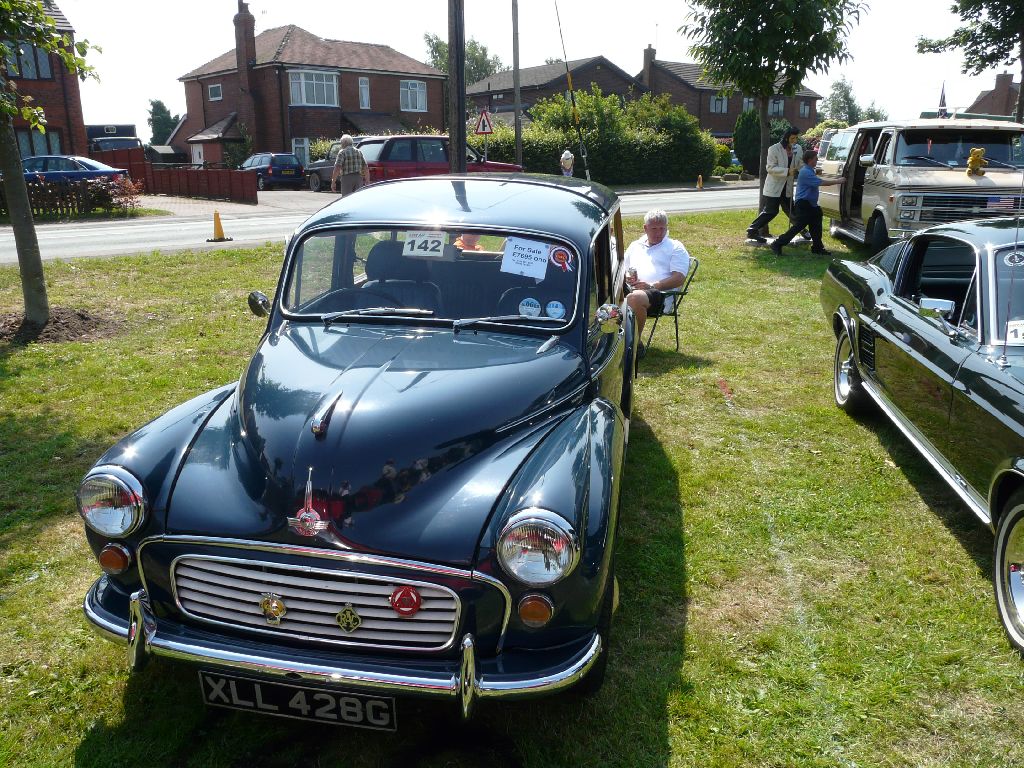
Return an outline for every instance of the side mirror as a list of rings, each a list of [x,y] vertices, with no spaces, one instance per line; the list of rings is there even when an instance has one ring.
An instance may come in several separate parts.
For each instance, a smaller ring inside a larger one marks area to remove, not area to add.
[[[268,317],[271,311],[271,304],[266,295],[259,291],[252,291],[248,296],[248,305],[251,312],[258,317]]]
[[[859,157],[859,166],[866,168],[870,168],[875,165],[875,161],[873,155],[866,154]]]
[[[930,298],[920,298],[918,312],[920,317],[937,320],[941,322],[944,330],[948,336],[953,337],[956,335],[956,329],[951,326],[948,321],[955,309],[955,302],[951,300]]]
[[[595,314],[595,319],[599,323],[601,332],[606,334],[619,332],[622,322],[622,313],[620,307],[614,304],[604,304],[599,307]]]

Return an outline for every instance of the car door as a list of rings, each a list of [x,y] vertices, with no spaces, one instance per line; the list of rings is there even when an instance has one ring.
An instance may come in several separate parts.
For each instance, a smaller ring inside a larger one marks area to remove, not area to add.
[[[382,153],[381,166],[381,178],[387,179],[394,178],[405,178],[417,175],[415,140],[411,138],[396,138],[387,143]]]
[[[417,155],[416,174],[422,176],[443,174],[449,172],[450,168],[447,150],[447,141],[441,137],[425,137],[416,140]]]
[[[834,135],[824,153],[819,156],[818,166],[821,170],[821,178],[828,180],[843,178],[847,166],[847,162],[856,131],[840,131]],[[842,202],[843,191],[848,185],[837,185],[823,186],[819,188],[819,204],[824,214],[838,221],[844,219],[844,212]]]
[[[921,236],[912,241],[894,290],[887,301],[873,307],[870,326],[874,333],[875,377],[885,399],[898,410],[909,427],[927,440],[940,453],[948,449],[950,415],[954,382],[961,365],[972,350],[972,344],[958,334],[951,335],[951,326],[940,319],[922,315],[921,299],[951,299],[955,305],[952,321],[962,314],[976,267],[976,256],[969,244],[941,237]]]
[[[596,237],[585,277],[587,288],[584,300],[588,333],[588,346],[591,375],[596,382],[600,396],[617,405],[621,404],[625,381],[623,374],[623,359],[625,352],[625,321],[612,332],[608,332],[596,315],[599,308],[606,304],[616,304],[613,264],[617,263],[618,258],[613,252],[618,242],[611,234],[607,221]]]
[[[860,214],[861,221],[867,223],[876,210],[887,210],[890,205],[888,199],[895,190],[894,167],[892,155],[894,146],[894,131],[888,128],[880,134],[873,153],[873,164],[865,169],[865,174]]]
[[[41,157],[34,157],[23,160],[23,170],[27,180],[35,180],[40,176],[45,177],[45,158]]]

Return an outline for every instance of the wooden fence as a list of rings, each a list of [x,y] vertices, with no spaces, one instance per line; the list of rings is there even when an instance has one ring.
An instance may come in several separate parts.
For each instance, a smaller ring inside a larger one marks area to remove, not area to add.
[[[146,194],[164,194],[176,196],[221,199],[254,204],[258,203],[256,174],[232,170],[187,167],[179,168],[166,168],[158,167],[147,161],[141,148],[93,151],[90,155],[99,161],[118,168],[125,168],[134,181],[143,180]]]

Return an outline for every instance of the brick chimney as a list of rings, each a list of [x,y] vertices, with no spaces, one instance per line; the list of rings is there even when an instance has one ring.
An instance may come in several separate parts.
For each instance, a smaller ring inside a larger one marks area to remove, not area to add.
[[[1015,114],[1016,104],[1016,94],[1013,89],[1013,73],[1004,72],[996,75],[995,85],[992,94],[992,100],[996,107],[996,114],[1002,114],[1011,115]]]
[[[649,44],[644,51],[643,62],[643,70],[641,78],[642,83],[649,88],[651,87],[651,71],[652,65],[655,59],[656,50]]]
[[[238,0],[238,13],[234,16],[236,61],[239,87],[237,117],[238,123],[244,124],[253,138],[254,146],[260,145],[256,132],[254,99],[251,91],[250,74],[256,58],[255,37],[255,18],[248,10],[248,3]]]

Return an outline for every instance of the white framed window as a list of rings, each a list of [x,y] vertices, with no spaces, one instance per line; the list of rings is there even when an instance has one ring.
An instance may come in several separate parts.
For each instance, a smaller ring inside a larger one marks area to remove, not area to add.
[[[769,116],[776,117],[784,116],[784,99],[780,97],[773,97],[769,103]]]
[[[716,95],[711,97],[710,106],[710,111],[713,113],[719,113],[724,114],[728,112],[728,98],[722,95]]]
[[[292,152],[300,161],[304,166],[309,164],[309,138],[293,138],[291,144],[292,148]]]
[[[756,108],[755,98],[751,97],[744,97],[742,103],[742,111],[745,112]]]
[[[359,99],[359,109],[370,109],[370,82],[368,77],[359,77],[358,81]]]
[[[338,106],[338,77],[336,73],[313,71],[291,71],[289,75],[290,89],[290,104],[295,105],[320,106]]]
[[[400,80],[400,111],[408,111],[423,112],[427,111],[426,83],[422,81],[410,80]]]
[[[801,101],[800,103],[799,114],[801,118],[810,118],[810,103],[806,101]]]
[[[222,88],[222,84],[212,84],[208,86],[208,100],[212,102],[222,100],[223,96]]]

